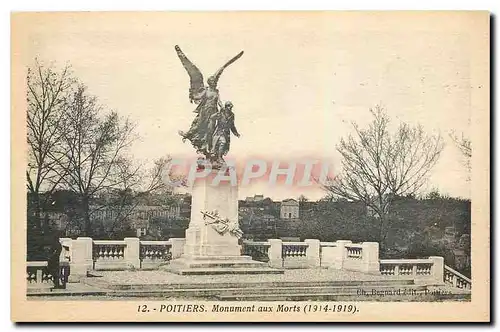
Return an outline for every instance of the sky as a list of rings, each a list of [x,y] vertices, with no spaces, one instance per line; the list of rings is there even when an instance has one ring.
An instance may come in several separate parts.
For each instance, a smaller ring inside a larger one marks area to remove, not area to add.
[[[369,109],[381,103],[391,118],[393,128],[401,121],[413,124],[421,124],[428,133],[444,136],[446,146],[423,191],[435,189],[452,196],[470,197],[470,187],[461,154],[447,135],[452,132],[471,138],[471,92],[482,87],[473,84],[470,28],[474,23],[474,17],[459,14],[449,17],[409,14],[405,17],[387,14],[267,13],[144,13],[31,14],[19,32],[26,51],[19,55],[28,66],[36,56],[43,62],[52,61],[57,65],[71,64],[74,73],[103,104],[136,122],[139,138],[130,151],[138,159],[148,161],[167,155],[179,158],[194,158],[196,153],[189,143],[182,143],[177,131],[188,129],[193,118],[195,105],[188,101],[189,79],[173,48],[177,44],[198,67],[207,79],[227,60],[243,50],[245,55],[224,71],[219,81],[221,100],[232,100],[240,138],[233,137],[228,158],[241,161],[257,156],[266,160],[288,161],[305,157],[331,161],[333,168],[339,167],[340,159],[335,147],[339,140],[352,132],[352,121],[365,128],[371,119]],[[318,187],[303,189],[255,183],[238,188],[240,198],[259,194],[279,200],[304,194],[311,199],[321,198],[326,193]]]

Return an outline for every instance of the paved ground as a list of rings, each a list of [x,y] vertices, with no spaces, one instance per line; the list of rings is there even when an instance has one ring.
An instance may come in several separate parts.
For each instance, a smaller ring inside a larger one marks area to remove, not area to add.
[[[41,300],[49,298],[56,300],[67,300],[69,296],[78,300],[90,300],[113,299],[104,295],[109,290],[108,286],[116,285],[183,284],[242,283],[287,282],[312,282],[331,281],[350,280],[369,281],[395,279],[399,277],[390,277],[378,275],[374,275],[357,272],[322,269],[297,269],[295,270],[287,270],[282,274],[240,275],[179,275],[164,271],[95,271],[91,274],[95,276],[87,278],[85,283],[68,283],[65,290],[45,288],[41,290],[30,290],[28,294],[34,294],[30,298]],[[127,300],[123,296],[120,300]],[[134,301],[138,298],[130,298]]]
[[[323,269],[298,269],[296,270],[286,270],[284,274],[242,275],[179,275],[164,271],[106,271],[92,272],[97,276],[86,279],[90,282],[95,281],[92,286],[82,283],[69,283],[66,290],[51,290],[45,289],[36,293],[30,292],[29,300],[80,301],[102,301],[107,300],[130,301],[157,301],[165,299],[154,297],[131,297],[127,295],[119,297],[107,296],[106,293],[111,289],[107,287],[114,285],[126,285],[191,284],[234,283],[302,282],[339,281],[345,280],[366,281],[389,280],[408,280],[408,278],[367,274],[358,272]],[[428,299],[420,296],[413,298],[405,298],[405,301],[440,301],[430,295]],[[404,301],[401,297],[386,296],[382,298],[378,298],[374,301]],[[459,289],[442,286],[441,290],[449,290],[453,294],[463,293]],[[190,301],[189,297],[180,299],[168,297],[168,301]],[[360,300],[358,297],[342,299],[345,300]]]
[[[375,275],[357,272],[327,269],[291,269],[282,274],[232,275],[179,275],[171,273],[167,271],[110,271],[94,272],[94,274],[101,276],[99,280],[111,284],[159,284],[170,283],[183,284],[212,283],[216,282],[225,283],[235,282],[242,283],[269,282],[288,282],[307,281],[311,282],[318,281],[361,280],[359,281],[386,280],[403,280],[409,278],[394,277]]]

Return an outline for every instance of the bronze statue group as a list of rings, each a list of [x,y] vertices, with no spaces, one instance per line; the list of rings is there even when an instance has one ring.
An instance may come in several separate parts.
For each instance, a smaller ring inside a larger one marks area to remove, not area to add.
[[[238,137],[240,136],[235,126],[234,121],[233,105],[229,100],[222,104],[217,87],[218,80],[224,69],[243,55],[243,51],[239,53],[218,70],[215,74],[207,79],[207,86],[204,85],[203,76],[199,69],[191,62],[181,50],[178,45],[174,47],[180,60],[190,77],[190,83],[189,98],[191,102],[197,104],[195,111],[196,115],[188,132],[178,131],[184,141],[189,140],[196,150],[212,163],[212,166],[219,167],[223,165],[224,161],[223,157],[229,152],[231,133]]]

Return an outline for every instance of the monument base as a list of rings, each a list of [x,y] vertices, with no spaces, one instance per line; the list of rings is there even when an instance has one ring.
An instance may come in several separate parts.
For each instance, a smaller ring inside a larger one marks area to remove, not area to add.
[[[229,225],[233,226],[238,224],[238,206],[237,185],[227,181],[215,181],[220,174],[216,171],[212,171],[208,176],[199,179],[194,183],[192,191],[191,217],[189,227],[185,233],[186,240],[182,257],[173,260],[165,268],[174,273],[181,274],[245,274],[268,273],[283,273],[282,270],[270,268],[267,263],[255,261],[249,256],[241,256],[241,247],[238,243],[238,238],[233,234]]]
[[[171,272],[182,275],[196,275],[219,274],[280,274],[284,272],[284,270],[270,268],[267,263],[252,260],[251,256],[190,256],[184,255],[179,258],[171,261],[170,265],[164,268]]]

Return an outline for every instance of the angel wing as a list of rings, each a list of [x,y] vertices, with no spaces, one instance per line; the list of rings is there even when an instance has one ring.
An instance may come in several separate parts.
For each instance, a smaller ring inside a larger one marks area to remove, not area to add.
[[[226,68],[237,60],[243,55],[244,51],[241,51],[240,53],[235,56],[220,68],[212,77],[215,81],[215,84],[217,84],[220,77],[224,69]]]
[[[200,97],[199,96],[201,92],[205,89],[203,76],[201,72],[186,56],[182,51],[178,45],[176,45],[175,49],[180,60],[190,77],[190,83],[189,96],[190,102],[194,102],[196,103],[200,101]]]

